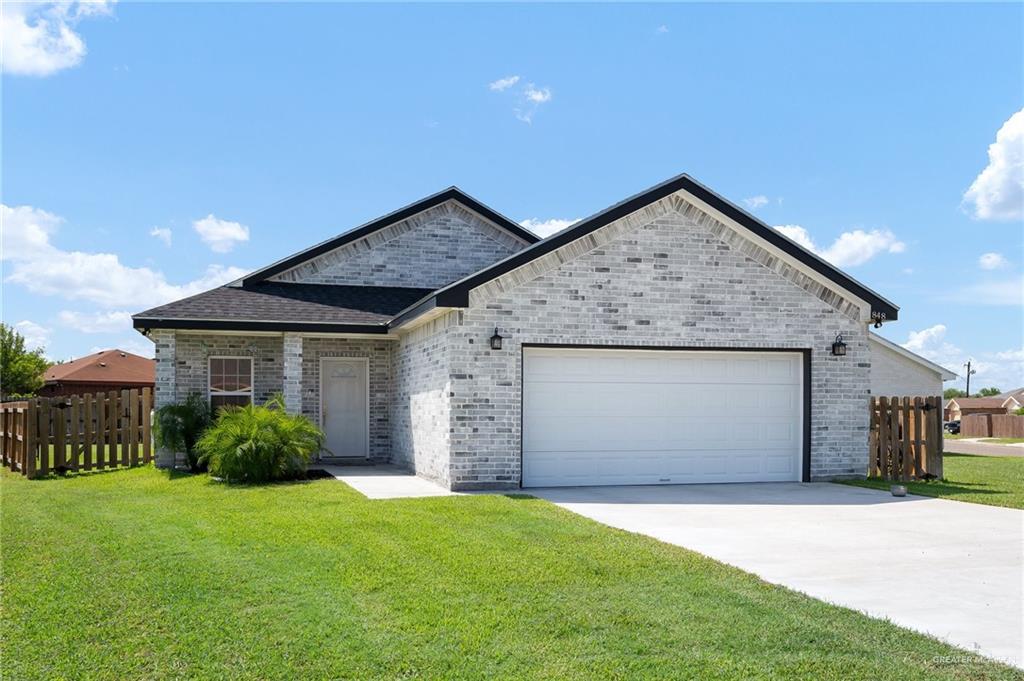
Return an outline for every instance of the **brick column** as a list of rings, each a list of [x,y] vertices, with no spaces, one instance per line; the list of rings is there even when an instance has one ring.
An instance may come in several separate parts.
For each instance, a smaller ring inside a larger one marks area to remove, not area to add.
[[[159,329],[151,331],[149,337],[155,343],[155,364],[154,410],[172,403],[176,400],[176,336],[174,330]],[[159,447],[156,451],[155,464],[158,468],[172,468],[175,463],[176,453]]]
[[[283,391],[286,409],[290,413],[297,414],[301,413],[302,405],[302,367],[303,337],[296,333],[285,333],[283,341]]]

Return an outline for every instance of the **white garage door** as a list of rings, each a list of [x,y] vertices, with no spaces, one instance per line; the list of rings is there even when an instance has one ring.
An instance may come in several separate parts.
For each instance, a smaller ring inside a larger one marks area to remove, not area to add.
[[[799,481],[802,473],[802,358],[799,353],[525,348],[524,352],[523,387],[523,486],[561,486],[779,481]]]

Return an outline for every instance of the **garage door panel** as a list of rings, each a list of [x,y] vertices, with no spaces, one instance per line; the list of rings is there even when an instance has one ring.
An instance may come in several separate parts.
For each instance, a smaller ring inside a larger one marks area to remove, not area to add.
[[[800,479],[802,399],[802,365],[798,354],[702,351],[651,351],[529,348],[524,351],[523,404],[523,485],[528,486],[643,484],[694,482],[733,482]]]

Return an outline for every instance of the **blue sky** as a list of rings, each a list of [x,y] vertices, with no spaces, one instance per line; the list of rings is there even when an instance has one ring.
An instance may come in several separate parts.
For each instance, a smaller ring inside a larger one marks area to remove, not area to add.
[[[684,170],[837,264],[902,307],[899,319],[880,333],[956,370],[970,356],[981,370],[974,380],[1006,389],[1023,385],[1024,145],[1024,10],[1021,5],[531,5],[121,4],[6,5],[3,20],[3,318],[60,359],[111,346],[149,353],[150,343],[131,330],[128,314],[220,283],[453,184],[514,219],[542,229],[580,218]]]

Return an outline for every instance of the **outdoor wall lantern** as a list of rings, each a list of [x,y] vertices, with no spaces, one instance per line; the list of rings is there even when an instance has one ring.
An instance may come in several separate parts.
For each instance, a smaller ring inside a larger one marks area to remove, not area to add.
[[[841,334],[836,336],[834,343],[833,342],[832,346],[832,355],[837,356],[845,356],[847,353],[847,347],[845,343]]]
[[[503,338],[498,332],[497,326],[494,331],[494,335],[490,336],[490,348],[493,350],[502,350],[502,342]]]

